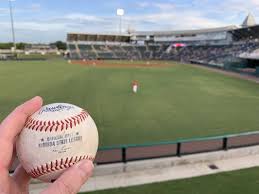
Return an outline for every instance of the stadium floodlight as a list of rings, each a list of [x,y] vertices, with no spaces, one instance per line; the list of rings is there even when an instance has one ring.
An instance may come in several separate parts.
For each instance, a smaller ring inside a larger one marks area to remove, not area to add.
[[[122,17],[123,17],[125,13],[124,9],[119,8],[118,10],[117,8],[117,16],[121,17],[120,18],[120,34],[122,34]]]
[[[119,16],[123,16],[124,14],[124,9],[117,9],[117,15]]]
[[[14,52],[16,49],[16,44],[15,35],[14,26],[13,13],[13,9],[12,2],[16,1],[14,0],[8,0],[9,2],[10,13],[11,23],[12,32],[13,44]]]

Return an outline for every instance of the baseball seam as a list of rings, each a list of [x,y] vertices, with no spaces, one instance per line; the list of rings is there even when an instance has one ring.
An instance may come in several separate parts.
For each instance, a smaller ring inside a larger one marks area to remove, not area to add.
[[[84,156],[79,156],[68,158],[68,157],[64,159],[63,158],[59,160],[52,161],[43,165],[38,166],[32,169],[31,169],[29,173],[31,177],[36,178],[37,178],[43,175],[53,172],[66,169],[77,163],[82,160],[87,159],[93,161],[94,161],[94,157],[93,157],[86,155]]]
[[[43,121],[34,119],[30,117],[27,121],[25,125],[25,128],[36,131],[46,131],[44,132],[51,131],[49,132],[54,131],[62,130],[60,131],[66,130],[70,128],[70,129],[78,125],[86,119],[89,115],[86,111],[81,111],[78,115],[67,118],[62,120],[50,121]]]

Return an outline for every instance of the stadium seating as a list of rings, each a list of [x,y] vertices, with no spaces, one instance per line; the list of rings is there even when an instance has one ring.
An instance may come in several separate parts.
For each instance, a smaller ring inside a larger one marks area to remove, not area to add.
[[[229,59],[239,57],[239,55],[245,52],[247,53],[251,52],[257,48],[259,48],[259,43],[253,42],[245,44],[242,43],[229,45],[204,46],[188,46],[183,48],[179,50],[176,54],[168,56],[168,59],[178,60],[180,61],[189,62],[193,61],[194,62],[213,63],[217,64],[222,65],[223,62],[228,60]]]
[[[68,48],[71,52],[72,51],[76,50],[75,44],[68,44]]]
[[[220,45],[201,45],[203,44],[187,45],[186,47],[176,48],[172,48],[168,53],[169,44],[151,45],[119,44],[114,45],[104,44],[79,44],[69,43],[68,48],[70,51],[70,57],[73,59],[119,59],[150,60],[154,59],[165,60],[173,60],[185,62],[207,63],[216,65],[221,66],[226,62],[238,57],[243,53],[250,53],[259,48],[259,42],[255,41],[241,41],[230,44]]]
[[[98,58],[103,59],[114,59],[115,58],[113,53],[111,52],[98,52]]]
[[[92,50],[92,48],[93,50],[92,45],[88,45],[80,44],[78,46],[81,51],[83,51]]]

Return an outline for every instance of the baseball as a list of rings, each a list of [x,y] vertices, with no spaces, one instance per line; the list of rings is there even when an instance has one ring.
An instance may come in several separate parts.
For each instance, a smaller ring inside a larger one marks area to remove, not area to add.
[[[44,106],[30,117],[27,121],[24,128],[17,139],[16,146],[17,155],[20,162],[28,174],[29,174],[34,178],[36,178],[45,182],[50,182],[57,179],[66,169],[84,159],[94,160],[98,146],[98,132],[94,121],[86,111],[72,104],[60,103],[55,103]]]

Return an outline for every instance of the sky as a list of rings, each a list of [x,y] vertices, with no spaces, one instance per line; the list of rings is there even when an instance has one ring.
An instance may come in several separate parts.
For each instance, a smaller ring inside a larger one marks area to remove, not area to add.
[[[84,0],[12,0],[12,4],[14,13],[14,23],[16,39],[19,42],[47,43],[59,40],[65,41],[67,32],[94,33],[119,33],[119,27],[120,19],[116,14],[117,7],[125,10],[125,14],[122,18],[122,26],[124,33],[129,29],[139,31],[145,31],[182,30],[221,27],[231,25],[240,25],[243,21],[249,12],[253,14],[257,22],[259,22],[259,0],[223,0],[225,1],[212,0],[141,0]],[[9,7],[9,0],[0,0],[0,42],[7,42],[12,40]]]

